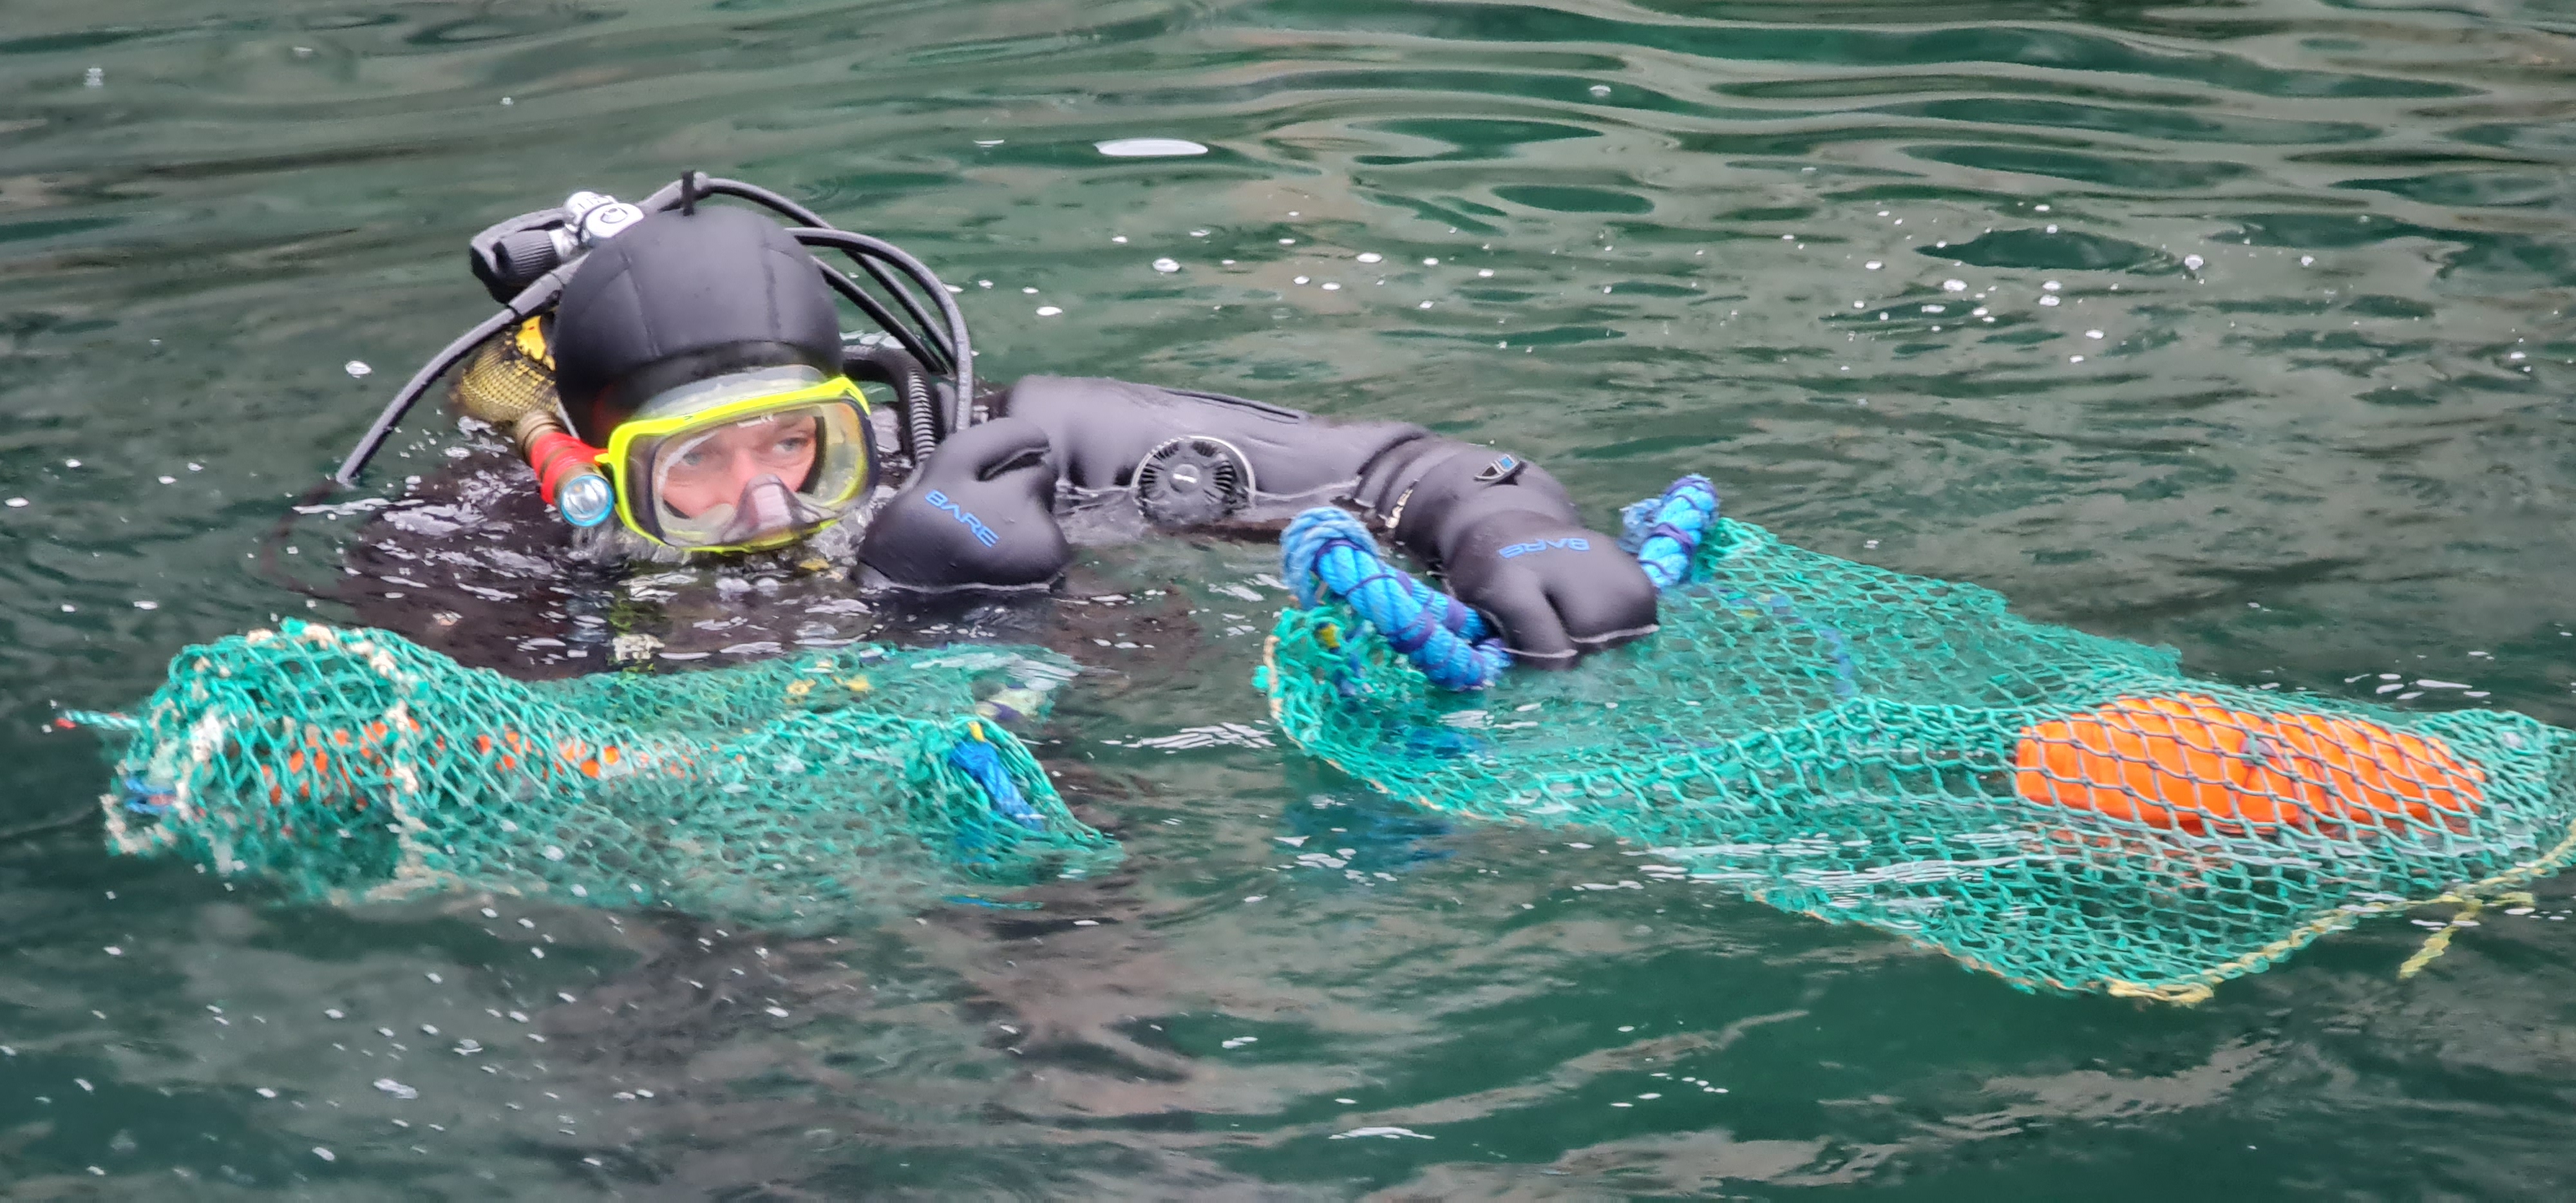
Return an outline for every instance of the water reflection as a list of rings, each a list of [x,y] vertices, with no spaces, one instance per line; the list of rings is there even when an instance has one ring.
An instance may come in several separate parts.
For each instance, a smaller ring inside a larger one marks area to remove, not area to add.
[[[963,285],[988,376],[1089,371],[1424,423],[1527,451],[1603,513],[1686,470],[1710,472],[1737,513],[1820,550],[1999,587],[2033,615],[2180,647],[2195,671],[2361,696],[2389,680],[2450,682],[2402,705],[2497,704],[2572,721],[2561,381],[2567,366],[2566,47],[2552,7],[1971,2],[1798,4],[1054,3],[390,4],[280,15],[111,0],[18,12],[1,49],[2,411],[0,576],[13,827],[96,791],[94,750],[37,726],[52,710],[141,697],[175,648],[297,612],[390,625],[477,662],[548,674],[602,663],[621,623],[656,623],[668,655],[858,637],[1045,641],[1090,665],[1040,747],[1071,796],[1132,849],[1117,879],[810,940],[466,898],[399,913],[281,909],[176,865],[104,861],[85,830],[0,845],[0,889],[17,953],[0,977],[0,1166],[33,1191],[146,1183],[381,1196],[1121,1195],[1767,1194],[1854,1181],[1964,1194],[2231,1194],[2264,1180],[2360,1195],[2522,1195],[2558,1170],[2566,887],[2466,933],[2423,979],[2390,979],[2420,930],[2366,925],[2187,1012],[2020,996],[1884,939],[1773,913],[1535,832],[1443,830],[1278,747],[1206,734],[1266,722],[1243,679],[1281,594],[1253,543],[1173,540],[1092,551],[1074,593],[1120,601],[907,618],[788,565],[687,580],[591,578],[542,549],[544,518],[462,434],[423,419],[391,454],[385,507],[305,516],[279,556],[314,602],[258,575],[258,540],[364,424],[386,381],[484,304],[454,260],[464,234],[580,185],[630,192],[694,166],[760,180],[917,251]],[[457,557],[401,560],[360,532],[404,525]],[[1101,143],[1186,138],[1205,155],[1126,159]]]

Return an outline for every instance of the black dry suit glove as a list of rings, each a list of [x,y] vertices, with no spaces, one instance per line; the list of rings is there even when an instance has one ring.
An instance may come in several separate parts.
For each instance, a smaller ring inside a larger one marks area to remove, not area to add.
[[[969,427],[942,441],[895,498],[871,520],[858,552],[861,562],[898,586],[926,589],[1041,586],[1054,579],[1069,562],[1072,552],[1052,512],[1057,473],[1045,431],[1028,420],[1002,417]]]
[[[1650,633],[1656,628],[1656,590],[1633,558],[1618,547],[1616,539],[1584,528],[1563,488],[1544,471],[1513,456],[1441,439],[1391,449],[1368,473],[1359,493],[1392,526],[1395,542],[1440,568],[1453,594],[1497,623],[1515,658],[1538,667],[1569,667],[1578,656]]]

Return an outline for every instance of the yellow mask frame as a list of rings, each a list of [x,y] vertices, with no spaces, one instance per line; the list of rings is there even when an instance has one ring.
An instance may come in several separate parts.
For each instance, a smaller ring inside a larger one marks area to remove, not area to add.
[[[628,530],[656,544],[692,552],[720,553],[768,549],[793,542],[834,523],[874,482],[877,467],[866,436],[870,408],[863,391],[845,375],[791,390],[737,399],[681,415],[628,419],[617,426],[594,461],[614,484],[618,518]],[[639,454],[652,454],[663,442],[702,430],[712,430],[772,413],[844,403],[853,408],[854,422],[841,434],[856,462],[829,494],[806,499],[810,505],[827,513],[824,519],[745,543],[703,546],[664,539],[658,523],[640,502],[649,482],[649,467],[638,463]]]

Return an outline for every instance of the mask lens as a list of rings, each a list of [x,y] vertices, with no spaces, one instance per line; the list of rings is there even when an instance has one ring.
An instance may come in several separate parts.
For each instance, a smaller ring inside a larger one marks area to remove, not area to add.
[[[863,492],[867,466],[863,420],[855,396],[744,413],[730,405],[731,417],[685,425],[638,448],[629,460],[629,479],[641,487],[630,501],[635,517],[657,528],[646,532],[681,548],[764,546],[790,540],[838,518]]]
[[[657,457],[656,493],[665,509],[680,519],[694,518],[716,505],[730,503],[758,478],[773,477],[792,491],[801,491],[814,473],[822,443],[822,419],[811,407],[748,418],[674,440]]]

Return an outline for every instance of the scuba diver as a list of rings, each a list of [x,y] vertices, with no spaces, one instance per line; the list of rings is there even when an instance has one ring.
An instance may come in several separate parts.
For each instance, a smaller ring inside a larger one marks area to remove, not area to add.
[[[1338,422],[1243,398],[1100,379],[1033,376],[990,391],[978,386],[969,330],[948,286],[913,256],[879,239],[834,228],[794,201],[753,185],[691,172],[637,205],[589,192],[488,228],[470,240],[471,268],[503,308],[433,356],[391,401],[333,478],[351,486],[412,404],[461,363],[451,397],[459,409],[509,435],[581,559],[596,564],[678,564],[706,556],[784,548],[850,568],[864,593],[901,596],[1048,590],[1073,560],[1072,537],[1270,524],[1316,504],[1346,505],[1441,576],[1455,596],[1493,620],[1521,662],[1551,667],[1655,629],[1655,588],[1612,538],[1586,529],[1561,485],[1527,460],[1395,422]],[[876,329],[845,337],[835,296],[853,304]],[[871,406],[863,382],[892,390],[891,408]],[[794,224],[740,206],[706,203],[719,196],[753,202]],[[836,252],[859,271],[847,273],[812,251]]]

